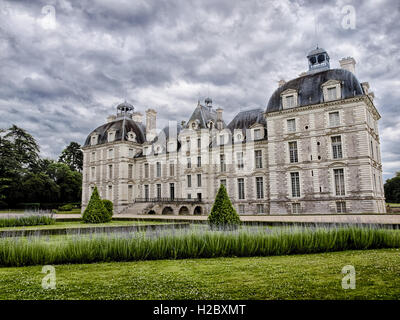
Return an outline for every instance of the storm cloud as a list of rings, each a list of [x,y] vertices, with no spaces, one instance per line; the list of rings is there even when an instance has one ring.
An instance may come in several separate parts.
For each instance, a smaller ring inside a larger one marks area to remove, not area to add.
[[[168,124],[168,120],[187,120],[198,101],[210,95],[215,105],[223,108],[225,121],[229,122],[238,111],[257,107],[264,109],[279,80],[291,80],[307,69],[306,54],[317,45],[327,50],[331,58],[331,68],[338,68],[340,58],[351,56],[357,60],[356,75],[361,82],[368,81],[376,97],[375,103],[381,115],[380,130],[384,175],[387,179],[400,169],[400,114],[397,107],[400,100],[399,82],[400,47],[400,6],[397,0],[320,1],[258,0],[250,1],[214,0],[197,1],[123,0],[72,1],[62,0],[30,1],[0,1],[0,129],[16,124],[29,131],[39,141],[43,157],[57,158],[63,148],[71,141],[82,143],[92,130],[105,122],[107,116],[114,113],[116,105],[126,99],[140,112],[150,107],[158,110],[158,127]],[[345,28],[342,23],[348,11],[341,11],[348,5],[355,9],[355,28]]]

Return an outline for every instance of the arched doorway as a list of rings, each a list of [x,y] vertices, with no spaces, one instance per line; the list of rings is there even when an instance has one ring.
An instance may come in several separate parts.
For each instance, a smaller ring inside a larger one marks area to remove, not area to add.
[[[201,215],[202,213],[202,207],[200,206],[196,206],[194,210],[194,215]]]
[[[147,213],[150,215],[154,215],[157,213],[153,210],[151,210]]]
[[[162,211],[162,215],[173,215],[174,213],[173,209],[170,207],[169,206],[165,207]]]
[[[189,214],[189,210],[186,206],[182,206],[179,211],[179,215],[187,215]]]

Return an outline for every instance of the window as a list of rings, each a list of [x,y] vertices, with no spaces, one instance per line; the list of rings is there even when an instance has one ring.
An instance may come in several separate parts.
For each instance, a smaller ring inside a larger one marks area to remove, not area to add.
[[[187,199],[191,199],[191,194],[187,194]]]
[[[161,184],[157,184],[157,189],[156,187],[157,193],[157,198],[160,199],[161,197]]]
[[[109,132],[108,135],[108,142],[110,142],[114,141],[114,133],[113,132]]]
[[[113,149],[109,149],[108,152],[108,159],[112,159],[113,157],[113,152],[114,150]]]
[[[339,112],[337,111],[335,112],[333,112],[329,113],[329,123],[331,127],[337,126],[341,125],[340,124]]]
[[[225,139],[224,135],[220,135],[219,137],[220,141],[219,143],[220,145],[224,145]]]
[[[255,166],[257,169],[262,168],[262,151],[260,150],[256,150],[255,153]]]
[[[133,177],[133,166],[134,165],[130,164],[128,166],[128,179],[132,179]]]
[[[191,142],[190,144],[190,139],[188,136],[186,139],[187,151],[190,151],[191,144],[190,146]]]
[[[287,108],[291,108],[295,107],[295,99],[294,95],[290,95],[285,97],[286,103]]]
[[[262,204],[257,204],[257,213],[259,214],[263,214],[264,212],[264,205]]]
[[[190,169],[191,167],[191,158],[187,158],[187,168]]]
[[[297,142],[295,141],[293,142],[289,142],[289,149],[290,163],[297,163],[298,161],[298,157]]]
[[[334,169],[334,175],[335,191],[337,196],[341,196],[345,195],[345,188],[344,173],[344,169]]]
[[[243,156],[243,152],[238,152],[237,155],[237,168],[239,169],[243,169],[244,167]]]
[[[299,214],[301,211],[301,207],[300,203],[292,203],[292,214]]]
[[[109,171],[108,169],[109,172],[108,173],[109,179],[112,179],[113,177],[113,167],[114,166],[110,165],[108,167]]]
[[[222,179],[221,178],[220,183],[222,186],[223,184],[226,189],[226,179]]]
[[[170,169],[170,176],[174,176],[174,163],[170,163],[169,167]]]
[[[293,197],[300,197],[300,188],[299,173],[297,172],[292,172],[291,174],[290,172],[291,178],[292,196]]]
[[[113,199],[112,194],[112,187],[110,184],[108,187],[108,196],[109,200],[112,200]]]
[[[91,178],[94,179],[95,177],[95,167],[91,167]]]
[[[158,162],[156,164],[156,177],[161,177],[161,164],[162,163]]]
[[[144,196],[145,200],[148,200],[149,198],[149,185],[144,185]]]
[[[191,188],[192,184],[191,186],[191,175],[187,175],[187,187],[190,188]]]
[[[197,167],[201,167],[201,156],[198,156],[197,159]]]
[[[175,190],[174,183],[170,183],[170,198],[172,201],[175,197],[175,192],[174,192]]]
[[[91,161],[96,161],[96,152],[92,152],[91,155]]]
[[[336,203],[336,209],[337,213],[346,213],[346,202],[344,201],[339,201],[337,202]]]
[[[130,158],[133,158],[134,154],[134,150],[133,149],[129,149],[129,153],[128,154]]]
[[[263,199],[264,197],[263,181],[263,177],[256,177],[256,185],[257,199]]]
[[[198,138],[197,141],[197,145],[198,149],[201,149],[201,138]]]
[[[96,145],[97,143],[97,136],[92,136],[91,141],[91,145]]]
[[[335,100],[337,99],[337,92],[336,87],[330,87],[332,88],[327,88],[327,93],[328,101]]]
[[[254,132],[254,140],[258,140],[261,139],[261,130],[259,129],[255,129]]]
[[[239,214],[244,214],[245,212],[245,205],[240,205],[238,206],[239,212]]]
[[[288,119],[287,122],[287,128],[288,132],[295,132],[296,130],[296,123],[295,119]]]
[[[243,178],[239,178],[238,181],[238,197],[240,200],[245,199],[244,183],[244,179]]]
[[[130,203],[133,199],[133,185],[128,185],[128,200]]]
[[[144,147],[144,152],[143,150],[144,155],[148,155],[149,153],[149,147]]]
[[[146,163],[144,165],[144,174],[145,178],[149,178],[149,165],[150,164]]]
[[[201,187],[202,185],[202,183],[201,174],[197,174],[197,187]]]
[[[331,137],[332,147],[332,151],[333,159],[338,159],[342,158],[342,151],[341,136],[333,136],[335,137]]]
[[[220,154],[220,168],[221,172],[226,172],[226,171],[225,155],[224,154]]]
[[[371,154],[372,160],[374,158],[374,154],[373,145],[372,139],[370,142],[371,146]]]

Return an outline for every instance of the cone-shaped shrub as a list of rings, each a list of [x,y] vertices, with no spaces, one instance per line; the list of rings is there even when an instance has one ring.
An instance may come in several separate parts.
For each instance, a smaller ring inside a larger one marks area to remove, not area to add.
[[[93,191],[89,202],[88,205],[83,214],[83,221],[86,223],[102,223],[106,222],[111,221],[111,216],[108,211],[104,206],[102,201],[98,193],[97,187],[95,187]]]
[[[104,206],[108,212],[110,216],[111,218],[113,214],[113,202],[109,200],[105,199],[100,200],[102,201]]]
[[[211,210],[211,212],[208,218],[208,222],[213,229],[217,229],[236,228],[240,223],[240,218],[232,204],[228,195],[226,189],[223,184],[221,184],[216,196],[215,201]]]

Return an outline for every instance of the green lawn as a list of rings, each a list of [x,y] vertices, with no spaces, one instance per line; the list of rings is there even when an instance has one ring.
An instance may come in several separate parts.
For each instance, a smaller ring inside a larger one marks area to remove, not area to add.
[[[400,207],[400,204],[398,203],[386,203],[391,207]]]
[[[384,250],[350,251],[317,254],[245,258],[232,258],[144,261],[135,262],[61,265],[56,266],[57,286],[56,290],[45,290],[41,288],[42,275],[40,266],[13,268],[0,268],[0,299],[400,299],[400,252],[397,248]],[[343,290],[341,286],[342,276],[341,271],[344,265],[354,265],[356,272],[356,289]]]
[[[51,229],[77,228],[101,227],[110,226],[120,226],[141,225],[168,224],[168,222],[148,221],[143,220],[127,221],[119,221],[113,220],[113,221],[106,223],[90,224],[84,223],[80,221],[56,222],[55,224],[51,225],[26,226],[20,227],[6,227],[0,228],[0,231],[7,230],[28,230]]]

